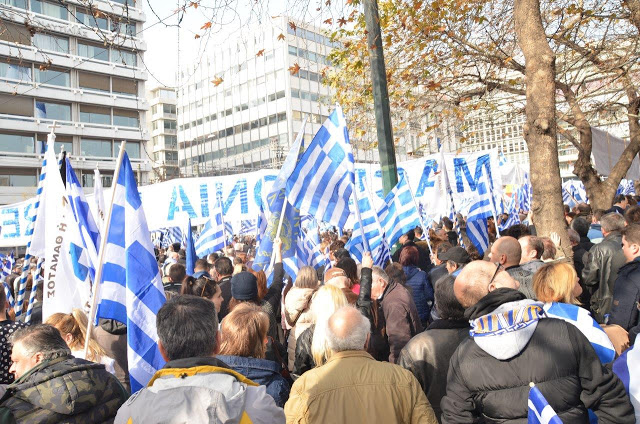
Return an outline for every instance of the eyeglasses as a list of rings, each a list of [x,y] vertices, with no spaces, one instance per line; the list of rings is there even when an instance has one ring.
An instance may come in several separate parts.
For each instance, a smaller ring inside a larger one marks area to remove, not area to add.
[[[492,284],[500,270],[502,266],[499,262],[494,263],[495,266],[496,264],[496,270],[491,279],[489,282],[487,287],[490,287],[491,283]]]

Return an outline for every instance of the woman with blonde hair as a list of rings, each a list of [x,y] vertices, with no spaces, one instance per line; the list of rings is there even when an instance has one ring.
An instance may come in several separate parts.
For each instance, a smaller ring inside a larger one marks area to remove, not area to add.
[[[579,306],[578,296],[582,293],[577,274],[573,266],[565,262],[553,262],[542,265],[536,272],[533,279],[533,289],[539,301],[544,302],[543,308],[548,317],[561,319],[577,327],[591,343],[603,364],[612,362],[615,357],[615,349],[608,335],[590,315],[589,311]]]
[[[314,367],[322,365],[329,359],[330,351],[327,341],[326,335],[329,317],[337,310],[349,303],[343,291],[339,288],[332,285],[323,285],[316,293],[311,308],[311,315],[313,322],[300,336],[297,342],[295,354],[295,359],[293,371],[294,375],[300,375]]]
[[[232,369],[260,385],[264,385],[268,394],[273,397],[278,406],[283,407],[289,396],[290,390],[289,383],[280,375],[281,368],[280,364],[266,359],[266,354],[268,338],[269,320],[268,314],[255,304],[243,303],[235,307],[225,318],[222,322],[220,331],[221,341],[218,358]]]
[[[60,313],[54,313],[46,320],[46,324],[52,325],[58,330],[72,352],[73,357],[87,360],[105,365],[106,370],[115,375],[115,360],[107,356],[104,349],[98,343],[92,333],[89,339],[89,347],[87,353],[87,357],[84,356],[84,345],[86,337],[88,324],[88,320],[84,312],[80,309],[74,308],[70,314]]]

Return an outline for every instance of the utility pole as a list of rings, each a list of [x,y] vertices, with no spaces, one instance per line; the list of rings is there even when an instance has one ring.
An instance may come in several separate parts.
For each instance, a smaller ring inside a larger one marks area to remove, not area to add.
[[[396,161],[390,113],[390,108],[385,66],[382,43],[377,0],[364,0],[364,11],[366,27],[372,79],[375,115],[376,121],[379,154],[382,172],[383,190],[385,195],[391,191],[398,181]]]

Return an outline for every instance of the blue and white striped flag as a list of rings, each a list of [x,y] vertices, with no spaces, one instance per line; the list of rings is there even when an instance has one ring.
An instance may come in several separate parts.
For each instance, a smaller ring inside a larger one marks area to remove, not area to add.
[[[394,188],[385,197],[383,206],[378,210],[378,217],[380,225],[387,237],[388,244],[392,245],[404,234],[420,225],[420,218],[407,183],[406,176],[403,172],[398,182]]]
[[[221,201],[219,199],[212,211],[210,219],[205,225],[198,239],[195,244],[195,248],[196,254],[200,257],[205,257],[210,254],[223,249],[226,245],[225,232],[225,225],[223,217]]]
[[[241,235],[256,234],[257,230],[257,222],[253,220],[242,220],[241,223],[240,229],[237,235]]]
[[[635,412],[636,423],[640,423],[640,343],[636,338],[636,343],[630,348],[625,351],[613,364],[613,370],[623,383],[626,389]]]
[[[518,210],[518,202],[517,195],[515,194],[510,198],[509,206],[506,213],[509,215],[507,220],[499,226],[499,230],[503,231],[507,229],[512,226],[520,224],[520,220]]]
[[[561,424],[563,423],[537,387],[532,385],[530,389],[528,400],[528,424]]]
[[[615,357],[615,349],[607,335],[597,322],[595,321],[587,310],[576,305],[554,302],[552,303],[546,303],[543,308],[549,317],[563,320],[570,323],[579,329],[589,341],[603,364],[607,364],[613,361]]]
[[[340,105],[334,110],[317,133],[304,153],[286,183],[287,197],[290,203],[304,215],[308,214],[313,216],[319,221],[327,222],[335,225],[339,228],[343,228],[350,214],[349,201],[354,188],[355,175],[354,170],[354,159],[349,139],[345,118]]]
[[[294,281],[300,268],[304,266],[311,266],[317,269],[327,265],[328,260],[325,254],[320,250],[320,246],[314,241],[312,237],[307,234],[302,230],[300,236],[296,241],[295,250],[295,256],[287,258],[283,258],[283,267],[286,272]]]
[[[357,262],[361,262],[366,249],[363,238],[366,238],[373,258],[375,266],[382,266],[390,256],[388,245],[384,237],[384,233],[378,220],[378,216],[368,195],[365,189],[358,193],[358,202],[360,210],[360,215],[363,226],[356,220],[352,234],[345,247]]]
[[[632,180],[622,179],[620,183],[616,192],[616,195],[622,194],[627,195],[634,195],[636,194],[635,190],[634,181]]]
[[[165,363],[158,349],[158,337],[156,329],[156,315],[165,301],[165,295],[148,228],[146,219],[138,191],[135,174],[131,167],[127,153],[124,152],[117,181],[112,185],[115,193],[107,242],[104,255],[103,278],[101,285],[97,318],[114,319],[127,325],[127,353],[132,393],[136,392],[147,384],[156,371],[160,369]]]
[[[485,183],[482,182],[477,185],[477,198],[470,208],[466,224],[467,235],[478,251],[480,255],[483,255],[489,244],[489,237],[487,219],[493,215],[491,204],[491,194],[487,191]]]
[[[13,266],[15,262],[14,257],[14,251],[9,254],[11,255],[3,256],[2,261],[2,276],[5,277],[11,275]]]
[[[498,150],[498,152],[499,166],[503,166],[509,163],[508,162],[508,161],[504,154],[502,150]]]
[[[525,173],[525,180],[524,184],[520,186],[521,187],[517,190],[518,202],[518,207],[519,211],[522,211],[526,213],[531,210],[531,184],[527,173]]]

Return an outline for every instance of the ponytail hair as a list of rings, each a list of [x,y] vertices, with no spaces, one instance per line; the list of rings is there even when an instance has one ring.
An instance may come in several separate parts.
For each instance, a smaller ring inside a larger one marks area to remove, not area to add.
[[[68,343],[69,348],[73,351],[83,350],[87,333],[88,321],[87,317],[81,309],[74,308],[70,314],[60,313],[56,313],[52,315],[47,319],[46,323],[52,325],[60,332],[63,338],[69,333],[73,338]],[[95,362],[99,362],[102,356],[106,355],[105,351],[98,343],[92,333],[89,342],[89,347],[86,359]]]
[[[188,276],[183,280],[180,292],[181,295],[193,295],[198,297],[202,297],[210,299],[215,295],[218,290],[218,283],[211,279],[203,276],[197,279],[191,276]]]

